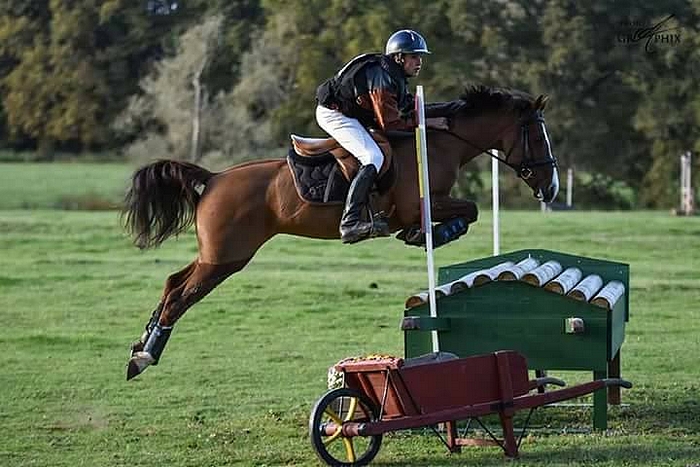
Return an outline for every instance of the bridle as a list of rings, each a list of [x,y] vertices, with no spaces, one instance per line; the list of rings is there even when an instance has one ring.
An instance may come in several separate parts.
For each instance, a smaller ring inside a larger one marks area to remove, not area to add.
[[[557,167],[557,160],[549,153],[545,159],[539,160],[535,160],[529,137],[529,127],[532,123],[536,123],[542,127],[542,131],[546,138],[546,130],[544,126],[545,121],[542,110],[537,109],[522,119],[522,117],[516,122],[520,124],[521,129],[522,159],[518,165],[513,164],[508,161],[517,144],[514,144],[507,152],[504,158],[499,157],[488,150],[477,145],[449,129],[444,131],[449,134],[467,144],[485,153],[514,170],[521,179],[526,180],[531,178],[534,174],[533,168],[544,166]],[[513,125],[509,125],[498,135],[499,137]]]

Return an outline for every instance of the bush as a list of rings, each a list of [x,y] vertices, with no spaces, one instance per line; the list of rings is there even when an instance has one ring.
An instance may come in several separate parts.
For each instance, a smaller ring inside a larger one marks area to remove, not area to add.
[[[616,180],[604,174],[577,173],[574,177],[573,196],[573,209],[615,210],[631,210],[637,206],[637,195],[634,189],[624,182]],[[462,171],[452,192],[453,196],[472,200],[478,203],[482,208],[490,208],[492,199],[491,188],[491,174],[489,166],[475,163],[467,167]],[[500,206],[509,209],[540,209],[540,204],[532,195],[532,190],[520,179],[515,176],[510,169],[502,166],[500,170]],[[560,192],[555,203],[563,206],[566,199],[566,178],[565,173],[560,173]]]
[[[629,210],[634,208],[636,204],[636,195],[633,189],[624,182],[615,180],[609,176],[597,173],[593,174],[589,174],[583,173],[574,177],[573,203],[575,208],[580,209],[625,210]]]

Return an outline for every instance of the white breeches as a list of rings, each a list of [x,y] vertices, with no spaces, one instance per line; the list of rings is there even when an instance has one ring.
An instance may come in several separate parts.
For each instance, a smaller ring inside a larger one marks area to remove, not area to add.
[[[335,138],[340,145],[358,159],[361,165],[374,165],[378,173],[384,161],[384,157],[382,151],[366,129],[361,124],[358,120],[347,116],[338,111],[327,108],[319,105],[316,109],[316,120],[320,127],[332,137]]]

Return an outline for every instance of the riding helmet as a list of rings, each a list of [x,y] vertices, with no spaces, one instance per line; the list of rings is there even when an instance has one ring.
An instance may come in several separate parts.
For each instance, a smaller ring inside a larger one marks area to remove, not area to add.
[[[403,29],[392,34],[387,41],[384,54],[389,55],[400,53],[429,54],[431,53],[428,49],[426,41],[418,32],[408,29]]]

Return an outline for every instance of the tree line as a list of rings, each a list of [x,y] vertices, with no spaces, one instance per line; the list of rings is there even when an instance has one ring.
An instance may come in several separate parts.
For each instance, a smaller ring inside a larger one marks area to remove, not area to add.
[[[477,83],[548,94],[547,125],[560,165],[588,173],[591,190],[606,191],[620,183],[633,192],[637,207],[668,207],[676,201],[679,153],[700,150],[700,68],[699,3],[685,0],[632,1],[500,0],[373,1],[365,0],[180,0],[4,0],[0,6],[0,137],[5,148],[34,150],[47,159],[56,151],[117,151],[125,157],[174,157],[219,164],[260,157],[281,157],[290,132],[321,135],[313,119],[315,87],[356,54],[381,50],[387,37],[397,29],[411,27],[424,34],[432,51],[420,75],[410,85],[423,84],[429,101],[455,100],[467,84]]]

